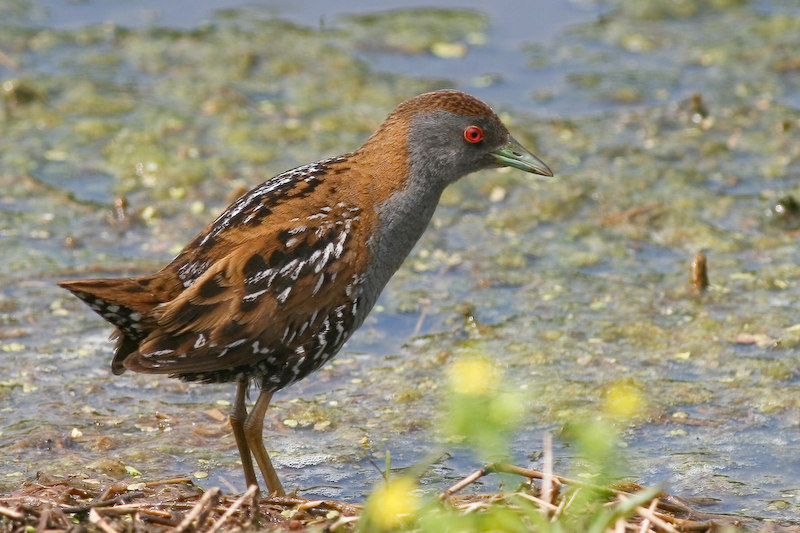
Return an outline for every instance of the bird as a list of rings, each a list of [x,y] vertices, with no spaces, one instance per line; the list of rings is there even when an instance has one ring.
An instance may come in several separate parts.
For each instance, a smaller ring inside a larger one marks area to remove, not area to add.
[[[274,393],[314,372],[335,356],[352,334],[360,327],[386,285],[425,230],[445,188],[467,174],[486,168],[511,167],[536,175],[553,177],[549,167],[514,139],[493,110],[480,99],[452,88],[421,94],[400,103],[361,147],[344,155],[301,166],[272,177],[238,198],[157,273],[135,277],[63,281],[59,283],[117,329],[111,334],[116,343],[110,370],[117,375],[127,370],[207,383],[237,383],[235,398],[229,418],[248,486],[258,485],[252,459],[256,461],[270,494],[285,494],[263,442],[264,417]],[[260,391],[249,413],[246,404],[248,389],[254,383]]]

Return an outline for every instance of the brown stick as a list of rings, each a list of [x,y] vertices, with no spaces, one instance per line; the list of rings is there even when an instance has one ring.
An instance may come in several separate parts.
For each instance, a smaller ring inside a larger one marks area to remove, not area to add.
[[[521,467],[505,463],[492,463],[470,474],[444,491],[439,495],[439,499],[444,500],[484,476],[493,473],[506,473],[518,475],[532,479],[543,479],[545,474],[536,470]],[[622,495],[631,496],[629,492],[611,488],[603,487],[582,481],[553,474],[552,479],[560,483],[604,492],[617,495]]]
[[[413,338],[417,336],[421,330],[422,326],[430,308],[431,300],[426,298],[426,299],[421,300],[421,308],[419,316],[412,333],[410,338]]]
[[[444,491],[439,495],[439,499],[442,500],[447,499],[455,493],[461,490],[489,473],[488,466],[478,470],[467,476]]]
[[[705,254],[702,252],[698,252],[692,260],[690,268],[690,284],[695,294],[699,294],[707,289],[709,284],[707,260]]]
[[[176,526],[170,533],[181,533],[187,529],[195,519],[199,517],[208,507],[216,505],[215,501],[218,496],[220,491],[219,487],[213,487],[206,492],[192,509],[187,514],[178,526]]]
[[[167,518],[171,518],[172,514],[171,512],[147,508],[143,507],[139,504],[124,504],[111,507],[99,508],[95,508],[99,513],[106,514],[128,514],[139,513]]]
[[[636,512],[651,523],[668,533],[679,533],[672,525],[661,518],[657,515],[654,509],[652,509],[653,505],[651,503],[651,510],[643,507],[637,507]],[[658,500],[652,500],[655,502]]]
[[[93,507],[89,514],[89,521],[93,524],[106,533],[118,533],[118,531],[105,521]]]
[[[148,482],[143,484],[147,487],[151,487],[155,486],[171,484],[192,483],[191,478],[187,477],[177,477],[171,478],[165,480]]]
[[[45,503],[42,507],[39,518],[36,528],[36,533],[40,533],[47,529],[48,524],[50,520],[51,514],[51,506]]]
[[[551,503],[544,500],[523,492],[519,492],[514,495],[529,500],[537,505],[542,509],[546,509],[555,513],[558,509],[558,507]]]
[[[0,515],[2,515],[16,520],[20,520],[24,517],[22,514],[9,508],[0,506]]]
[[[209,529],[206,533],[215,533],[244,503],[248,499],[254,499],[258,491],[258,485],[251,485],[246,492],[231,505],[227,510]]]
[[[647,533],[650,528],[650,519],[645,516],[640,528],[639,533]],[[658,504],[658,498],[652,500],[648,509],[648,512],[651,513],[654,511]]]

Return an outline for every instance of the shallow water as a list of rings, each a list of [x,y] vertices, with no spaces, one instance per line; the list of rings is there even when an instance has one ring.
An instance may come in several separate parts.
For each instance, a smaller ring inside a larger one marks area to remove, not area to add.
[[[357,147],[399,100],[425,90],[455,85],[495,104],[516,136],[556,170],[558,181],[534,181],[518,172],[484,172],[448,189],[432,225],[364,325],[333,363],[277,396],[267,418],[267,445],[287,487],[299,487],[302,494],[360,500],[377,480],[386,449],[398,470],[430,461],[422,481],[434,490],[476,468],[477,460],[436,432],[445,363],[468,353],[490,354],[507,372],[504,388],[524,392],[525,422],[514,440],[514,460],[534,464],[544,430],[555,432],[557,470],[569,473],[577,460],[560,432],[564,423],[601,405],[607,387],[623,378],[647,393],[647,407],[623,432],[629,479],[661,484],[678,495],[716,499],[706,510],[796,521],[800,507],[800,412],[797,218],[777,215],[773,208],[784,196],[795,195],[800,168],[800,66],[800,9],[792,2],[496,2],[488,13],[479,2],[385,2],[379,9],[355,0],[333,13],[325,2],[192,3],[194,12],[150,2],[13,2],[0,5],[0,77],[2,84],[0,163],[0,401],[1,489],[10,490],[42,469],[49,473],[92,472],[126,478],[134,468],[148,477],[197,472],[200,483],[242,489],[243,481],[224,416],[234,393],[231,386],[197,386],[141,375],[110,376],[107,328],[80,303],[54,286],[56,279],[141,273],[160,267],[238,192],[283,169]],[[711,288],[699,297],[687,290],[689,261],[701,249],[709,257]],[[127,215],[113,206],[120,195],[127,197]],[[421,5],[436,5],[439,10],[407,11]]]

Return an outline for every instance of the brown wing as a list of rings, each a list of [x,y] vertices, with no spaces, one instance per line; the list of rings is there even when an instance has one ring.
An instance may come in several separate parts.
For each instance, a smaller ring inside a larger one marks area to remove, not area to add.
[[[124,362],[126,367],[139,372],[179,374],[200,374],[252,367],[269,358],[273,366],[312,352],[336,352],[352,331],[355,300],[367,257],[363,256],[367,236],[358,209],[339,202],[335,207],[324,207],[312,216],[290,218],[270,232],[251,232],[252,238],[239,240],[240,244],[206,270],[176,298],[157,307],[154,314],[157,325]]]
[[[330,190],[336,190],[335,184],[322,187],[326,173],[338,175],[349,170],[347,155],[295,168],[269,179],[236,200],[184,248],[173,261],[162,270],[161,275],[177,279],[185,287],[189,287],[214,264],[232,255],[245,244],[265,248],[263,252],[270,252],[271,240],[284,227],[280,223],[322,212],[334,200]]]

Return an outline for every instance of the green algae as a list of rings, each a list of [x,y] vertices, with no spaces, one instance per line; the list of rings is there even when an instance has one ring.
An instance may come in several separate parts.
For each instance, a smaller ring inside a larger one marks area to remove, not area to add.
[[[656,0],[645,0],[641,1],[631,0],[612,0],[608,3],[618,8],[625,17],[635,20],[665,20],[675,18],[687,18],[732,9],[746,4],[749,0],[679,0],[668,2],[660,2]]]
[[[796,238],[773,213],[778,200],[793,193],[798,170],[800,112],[784,100],[799,88],[790,51],[800,49],[797,15],[749,12],[746,2],[620,3],[598,22],[575,28],[555,42],[527,49],[532,68],[552,68],[559,58],[570,71],[564,93],[549,97],[602,102],[602,113],[546,119],[514,112],[508,121],[512,133],[556,169],[557,181],[537,181],[515,172],[483,172],[448,189],[432,226],[352,345],[332,364],[280,397],[268,415],[268,446],[285,465],[315,452],[359,467],[388,447],[401,459],[418,456],[431,439],[445,446],[445,436],[421,437],[422,446],[408,435],[427,435],[437,416],[446,365],[467,352],[480,352],[506,368],[505,389],[522,392],[524,434],[560,426],[600,405],[605,390],[624,376],[646,393],[646,405],[634,424],[656,433],[643,468],[691,472],[701,461],[690,448],[683,459],[659,459],[660,446],[694,440],[696,428],[678,425],[672,414],[685,411],[730,433],[735,421],[758,415],[782,425],[798,413],[799,315],[795,305],[800,272]],[[15,29],[0,32],[0,49],[22,68],[1,80],[0,232],[3,242],[0,301],[1,396],[9,405],[0,433],[0,447],[18,462],[0,478],[1,487],[12,487],[44,460],[55,473],[87,468],[124,476],[128,465],[142,472],[238,471],[232,440],[222,422],[204,413],[217,402],[224,412],[232,395],[231,387],[190,385],[146,376],[109,377],[105,325],[52,286],[54,278],[130,274],[156,269],[236,195],[280,170],[357,147],[397,102],[441,82],[374,72],[356,56],[360,53],[434,54],[435,43],[479,43],[489,24],[483,15],[460,11],[427,10],[346,17],[338,28],[308,29],[246,10],[226,13],[209,26],[190,31],[99,27],[70,31]],[[690,260],[701,249],[709,258],[711,287],[700,296],[687,290]],[[68,177],[77,174],[106,185],[89,201]],[[114,197],[126,195],[132,212],[128,226],[114,222]],[[746,490],[727,478],[707,486],[723,495]],[[702,434],[711,449],[723,438]]]
[[[371,51],[385,49],[396,53],[411,54],[432,53],[438,56],[437,45],[461,43],[468,44],[479,44],[486,41],[485,33],[488,25],[488,16],[477,12],[462,10],[428,9],[402,9],[394,11],[364,15],[355,15],[344,17],[345,29],[359,47]]]

